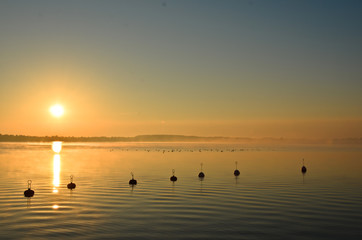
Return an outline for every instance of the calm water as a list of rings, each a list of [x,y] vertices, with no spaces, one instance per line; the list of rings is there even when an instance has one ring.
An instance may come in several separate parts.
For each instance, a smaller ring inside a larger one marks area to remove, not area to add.
[[[51,144],[0,143],[0,239],[49,239],[53,238],[92,239],[362,239],[362,148],[352,148],[251,146],[219,144],[137,143],[64,144],[59,156],[51,150]],[[33,181],[32,185],[35,195],[31,198],[24,198],[28,178]],[[77,186],[73,191],[66,188],[71,173]],[[138,183],[134,188],[127,183],[131,178],[130,172],[134,173]],[[206,176],[202,182],[198,177],[201,161]],[[308,170],[305,176],[300,172],[303,157]],[[168,180],[172,174],[172,168],[176,170],[177,182],[173,183]],[[239,177],[234,178],[235,160],[241,173]]]

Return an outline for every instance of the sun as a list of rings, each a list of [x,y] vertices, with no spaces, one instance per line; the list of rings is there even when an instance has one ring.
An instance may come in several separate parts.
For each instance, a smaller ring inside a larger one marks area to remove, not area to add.
[[[62,116],[64,114],[64,110],[63,106],[59,105],[61,104],[57,104],[52,106],[51,106],[49,110],[50,110],[50,112],[53,116],[58,118]]]

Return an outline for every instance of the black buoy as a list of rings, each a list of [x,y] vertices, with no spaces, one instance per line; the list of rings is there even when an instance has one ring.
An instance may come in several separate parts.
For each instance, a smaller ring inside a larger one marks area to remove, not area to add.
[[[131,171],[132,178],[129,182],[130,185],[136,185],[137,184],[137,180],[134,179],[134,175]]]
[[[199,164],[201,165],[201,171],[198,175],[199,178],[204,178],[205,176],[205,175],[202,171],[202,169],[203,163]]]
[[[303,161],[303,165],[301,169],[301,171],[304,175],[306,173],[307,169],[304,165],[304,158]]]
[[[170,180],[174,182],[175,181],[177,181],[177,177],[173,174],[175,174],[175,170],[174,169],[172,170],[173,176],[170,177]]]
[[[235,176],[239,176],[240,174],[240,172],[237,168],[237,162],[235,162],[236,166],[236,170],[235,168],[234,174]]]
[[[72,189],[76,188],[76,184],[72,182],[73,180],[73,175],[70,176],[70,181],[71,181],[67,186],[67,188],[72,190]]]
[[[33,197],[34,193],[33,189],[32,191],[31,189],[31,185],[32,181],[30,180],[28,180],[28,189],[24,191],[24,196],[27,197]]]

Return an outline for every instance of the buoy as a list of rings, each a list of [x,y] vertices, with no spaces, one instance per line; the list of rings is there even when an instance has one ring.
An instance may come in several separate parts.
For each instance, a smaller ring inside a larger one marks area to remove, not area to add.
[[[304,175],[306,173],[307,169],[304,165],[304,158],[303,161],[303,165],[301,169],[301,171]]]
[[[136,185],[137,184],[137,180],[134,179],[134,175],[131,171],[132,178],[129,182],[130,185]]]
[[[177,181],[177,177],[173,174],[175,174],[175,170],[174,169],[172,170],[173,176],[170,177],[170,180],[174,182],[175,181]]]
[[[234,174],[235,176],[239,176],[240,174],[240,172],[237,168],[237,161],[235,162],[236,166],[236,170],[235,168]]]
[[[199,178],[204,178],[205,176],[205,175],[202,171],[202,169],[203,163],[199,164],[201,165],[201,171],[198,175]]]
[[[71,181],[67,186],[68,189],[72,189],[76,188],[76,184],[72,182],[73,180],[73,175],[70,175],[70,181]]]
[[[34,192],[35,191],[31,190],[31,186],[32,180],[28,180],[28,189],[24,191],[24,196],[27,197],[33,197],[34,193]]]

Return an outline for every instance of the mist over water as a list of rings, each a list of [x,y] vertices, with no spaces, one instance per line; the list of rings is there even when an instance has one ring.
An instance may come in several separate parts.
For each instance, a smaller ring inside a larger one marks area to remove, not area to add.
[[[50,144],[0,143],[0,239],[63,238],[68,237],[86,239],[255,239],[360,239],[362,235],[362,178],[360,171],[362,164],[362,151],[358,148],[336,148],[304,146],[252,146],[236,144],[198,143],[92,143],[63,144],[60,153],[53,152]],[[32,180],[33,197],[27,198],[23,195],[28,179]],[[66,189],[70,180],[70,175],[74,176],[75,190]],[[200,163],[203,163],[204,180],[199,179]],[[129,186],[132,171],[138,185]],[[306,174],[301,174],[302,158],[305,158]],[[178,179],[175,183],[170,182],[173,168]],[[233,176],[237,160],[240,177]]]

